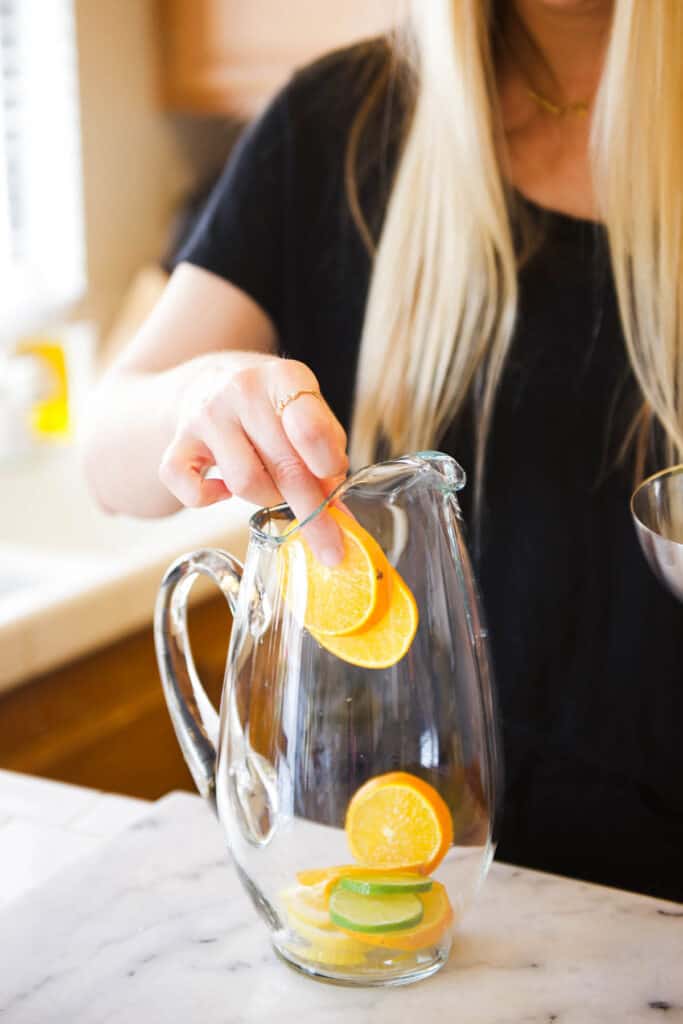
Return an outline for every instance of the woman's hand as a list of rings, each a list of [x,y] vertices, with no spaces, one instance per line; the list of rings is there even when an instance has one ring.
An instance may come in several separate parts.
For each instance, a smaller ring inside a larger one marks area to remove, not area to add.
[[[251,297],[232,284],[200,268],[182,264],[175,271],[154,310],[101,381],[91,400],[88,421],[82,440],[85,472],[100,506],[115,514],[158,516],[173,513],[181,505],[199,507],[237,495],[262,506],[287,502],[301,521],[317,509],[347,471],[346,438],[342,428],[322,398],[307,393],[287,402],[288,397],[304,390],[319,393],[316,377],[303,363],[277,358],[278,336],[273,322]],[[321,515],[306,528],[306,535],[320,560],[334,565],[342,556],[342,535],[331,516]],[[215,465],[222,480],[206,474]]]
[[[236,495],[264,507],[286,501],[300,521],[315,511],[347,472],[346,434],[319,393],[317,378],[304,363],[259,353],[234,352],[231,359],[206,357],[205,367],[189,383],[182,397],[175,435],[164,453],[159,470],[160,480],[183,505],[197,508]],[[328,565],[338,564],[343,552],[341,535],[332,518],[324,515],[306,527],[306,535],[317,556]],[[223,479],[205,476],[215,464]]]

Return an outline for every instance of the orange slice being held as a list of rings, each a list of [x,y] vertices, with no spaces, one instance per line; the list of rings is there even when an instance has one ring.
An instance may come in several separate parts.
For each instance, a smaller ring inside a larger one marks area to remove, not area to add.
[[[363,628],[373,615],[390,566],[378,542],[352,517],[338,508],[332,507],[327,510],[341,530],[344,546],[344,557],[336,567],[329,567],[317,560],[304,538],[298,534],[284,544],[282,551],[283,565],[282,589],[287,593],[288,580],[295,571],[296,561],[304,566],[297,571],[305,573],[307,586],[304,626],[318,638],[345,636]]]
[[[414,639],[418,624],[418,609],[412,593],[396,570],[387,562],[386,575],[386,593],[379,596],[374,614],[370,615],[363,628],[349,635],[325,635],[311,628],[311,632],[322,646],[340,659],[357,666],[376,669],[388,668],[395,664],[406,654]]]
[[[345,828],[352,854],[361,865],[381,870],[394,869],[406,870],[406,865],[420,864],[420,873],[430,874],[440,863],[453,842],[453,828],[450,810],[441,796],[430,784],[412,774],[398,771],[374,777],[357,790],[348,806]]]

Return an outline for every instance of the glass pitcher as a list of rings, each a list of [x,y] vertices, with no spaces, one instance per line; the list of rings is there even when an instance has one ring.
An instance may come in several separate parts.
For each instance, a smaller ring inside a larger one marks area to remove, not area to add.
[[[155,639],[163,687],[177,737],[199,791],[217,811],[235,867],[280,957],[307,975],[341,983],[367,985],[401,984],[428,976],[447,961],[454,929],[487,873],[494,851],[494,822],[499,780],[498,738],[486,638],[456,494],[465,484],[465,473],[451,457],[427,451],[369,467],[348,478],[314,515],[333,505],[354,520],[354,530],[401,581],[415,621],[405,643],[383,667],[370,667],[338,653],[341,646],[305,627],[311,562],[284,555],[302,542],[302,527],[285,504],[253,515],[245,566],[224,551],[202,550],[179,559],[167,571],[156,602]],[[186,625],[186,600],[197,574],[209,575],[223,591],[233,612],[233,623],[219,720],[199,681],[191,656]],[[426,860],[423,843],[440,845]]]

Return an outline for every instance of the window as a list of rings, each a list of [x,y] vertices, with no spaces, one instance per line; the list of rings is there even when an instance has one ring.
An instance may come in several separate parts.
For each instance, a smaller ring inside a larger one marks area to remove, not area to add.
[[[73,0],[0,0],[0,334],[5,335],[40,325],[40,321],[59,313],[82,293],[85,282],[85,268],[78,112],[78,93]]]

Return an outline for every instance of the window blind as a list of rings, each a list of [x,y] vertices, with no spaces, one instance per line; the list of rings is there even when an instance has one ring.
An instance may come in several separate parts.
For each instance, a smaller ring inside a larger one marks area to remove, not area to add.
[[[62,309],[81,293],[85,282],[77,63],[73,0],[0,0],[0,332],[17,331]]]
[[[15,238],[17,233],[14,222],[18,219],[20,203],[16,194],[16,127],[15,123],[17,102],[16,89],[18,47],[16,39],[17,5],[15,0],[0,0],[0,257],[4,266],[12,259],[16,244]]]

